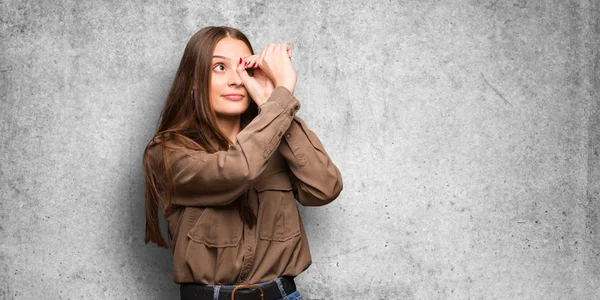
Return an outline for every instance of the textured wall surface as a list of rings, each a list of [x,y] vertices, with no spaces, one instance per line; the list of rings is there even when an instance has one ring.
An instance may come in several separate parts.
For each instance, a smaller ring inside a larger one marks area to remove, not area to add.
[[[598,0],[544,1],[358,1],[287,3],[240,1],[157,1],[18,1],[0,0],[0,299],[177,299],[178,290],[171,277],[171,251],[143,244],[144,214],[141,154],[152,134],[185,44],[194,32],[207,25],[227,25],[243,29],[258,51],[271,41],[291,44],[298,76],[296,96],[304,104],[299,114],[318,135],[344,176],[344,190],[338,200],[326,207],[301,209],[313,253],[313,265],[298,278],[299,289],[307,299],[598,299],[600,292],[600,77],[600,5]]]

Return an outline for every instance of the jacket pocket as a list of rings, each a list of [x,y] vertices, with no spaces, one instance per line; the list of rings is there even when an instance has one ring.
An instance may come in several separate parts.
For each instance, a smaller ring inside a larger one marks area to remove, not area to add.
[[[281,242],[286,241],[300,234],[300,222],[298,209],[292,191],[292,186],[286,172],[280,172],[261,180],[255,186],[260,201],[258,221],[260,221],[259,238],[263,240],[277,241]]]
[[[239,216],[238,206],[234,205],[226,205],[228,206],[206,207],[191,230],[187,234],[191,241],[204,244],[209,247],[232,247],[238,245],[242,236],[243,230],[243,224]]]

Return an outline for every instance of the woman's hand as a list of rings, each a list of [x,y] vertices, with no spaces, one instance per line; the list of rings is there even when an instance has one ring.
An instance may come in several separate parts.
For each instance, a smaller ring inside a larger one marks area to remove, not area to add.
[[[258,106],[260,106],[267,101],[273,91],[275,87],[273,83],[263,71],[259,69],[253,69],[253,76],[249,75],[246,69],[249,68],[246,61],[244,59],[236,69],[246,89],[251,97]]]
[[[238,65],[237,71],[250,95],[259,106],[266,101],[276,86],[283,86],[293,93],[296,82],[296,73],[291,62],[291,48],[286,44],[277,44],[271,43],[265,47],[261,53],[244,58],[242,63]],[[254,73],[254,77],[250,77],[245,69],[252,68]]]

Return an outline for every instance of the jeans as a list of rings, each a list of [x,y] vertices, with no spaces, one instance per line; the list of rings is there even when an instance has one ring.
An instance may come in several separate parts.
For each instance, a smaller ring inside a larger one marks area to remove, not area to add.
[[[294,291],[294,292],[288,295],[286,295],[282,284],[280,279],[278,278],[279,279],[275,279],[275,281],[277,284],[281,294],[283,298],[278,299],[281,300],[301,300],[303,299],[299,293],[298,291]]]
[[[303,299],[301,295],[300,295],[298,291],[296,291],[292,293],[288,295],[287,294],[287,299],[290,300],[301,300]],[[283,300],[283,298],[278,299],[281,300]]]
[[[277,300],[303,300],[303,299],[297,290],[287,295],[283,287],[283,285],[280,278],[276,278],[278,279],[272,280],[276,282],[282,297]],[[221,286],[216,285],[218,286],[215,286],[214,299],[218,299],[219,293]],[[264,286],[270,282],[266,282],[265,283],[261,283],[257,284],[260,286]]]

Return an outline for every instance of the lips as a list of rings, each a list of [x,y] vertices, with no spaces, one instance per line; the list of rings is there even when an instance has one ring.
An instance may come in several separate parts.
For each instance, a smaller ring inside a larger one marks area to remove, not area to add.
[[[224,98],[233,101],[240,101],[240,100],[244,99],[245,96],[241,94],[233,93],[229,93],[231,94],[227,94],[223,95]]]

